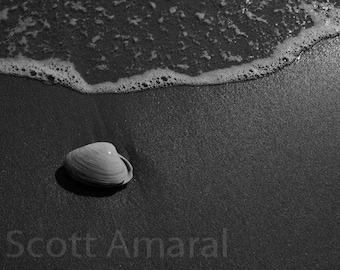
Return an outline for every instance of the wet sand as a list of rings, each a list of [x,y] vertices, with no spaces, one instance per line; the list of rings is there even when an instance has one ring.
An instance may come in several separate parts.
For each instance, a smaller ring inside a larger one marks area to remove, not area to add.
[[[340,68],[339,39],[326,41],[304,54],[300,60],[282,71],[260,80],[216,86],[192,87],[176,87],[131,94],[82,95],[60,86],[50,86],[28,79],[0,75],[0,92],[1,196],[2,269],[13,269],[24,266],[30,269],[290,269],[335,269],[340,264],[338,253],[340,177],[340,109],[339,72]],[[135,178],[125,188],[104,190],[84,187],[70,179],[61,165],[63,157],[69,150],[96,141],[109,141],[115,144],[119,152],[130,160],[134,168]],[[158,238],[152,244],[150,255],[144,241],[137,249],[133,242],[144,237],[149,239]],[[164,243],[164,257],[160,247],[159,243]]]

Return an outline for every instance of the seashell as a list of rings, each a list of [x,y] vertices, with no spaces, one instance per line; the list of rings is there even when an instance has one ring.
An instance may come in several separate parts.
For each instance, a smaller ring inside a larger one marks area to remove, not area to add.
[[[133,168],[129,161],[118,153],[114,145],[107,142],[97,142],[75,149],[67,154],[64,160],[64,166],[71,177],[85,184],[93,186],[102,186],[106,187],[122,185],[125,184],[131,180],[133,176]]]

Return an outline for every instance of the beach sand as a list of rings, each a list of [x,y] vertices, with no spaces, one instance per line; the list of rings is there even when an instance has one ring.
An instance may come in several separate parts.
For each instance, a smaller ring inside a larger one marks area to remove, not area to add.
[[[323,42],[304,54],[299,61],[273,75],[258,80],[214,86],[188,87],[175,87],[130,94],[83,95],[60,86],[44,85],[36,80],[0,75],[0,87],[1,197],[2,269],[15,269],[19,266],[28,269],[71,269],[335,269],[339,264],[339,236],[340,156],[340,93],[339,89],[340,43],[339,38]],[[95,141],[109,141],[115,144],[119,152],[130,160],[134,168],[134,178],[126,187],[118,189],[99,189],[83,186],[70,179],[62,166],[63,156],[73,149]],[[149,255],[144,241],[136,248],[134,242],[142,238],[155,239]],[[76,243],[71,237],[83,238]],[[164,244],[164,254],[160,243]]]

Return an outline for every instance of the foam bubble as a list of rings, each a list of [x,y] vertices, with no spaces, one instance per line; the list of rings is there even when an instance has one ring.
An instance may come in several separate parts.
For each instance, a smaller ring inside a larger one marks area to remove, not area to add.
[[[183,74],[167,69],[152,69],[142,74],[120,79],[116,82],[107,82],[91,85],[86,82],[71,62],[64,61],[54,58],[40,61],[27,58],[20,55],[14,58],[0,58],[0,73],[29,77],[49,83],[61,84],[83,93],[123,93],[140,91],[150,89],[179,85],[197,85],[218,84],[255,79],[259,78],[272,73],[295,61],[303,51],[309,48],[322,39],[337,36],[340,32],[340,10],[336,8],[331,4],[313,2],[310,4],[303,3],[300,7],[313,19],[314,26],[303,30],[295,37],[289,38],[277,46],[274,52],[270,57],[253,61],[253,62],[228,68],[209,71],[196,76],[191,76]]]
[[[74,89],[81,92],[90,92],[91,85],[87,84],[80,74],[76,70],[71,62],[61,61],[55,58],[44,60],[40,60],[40,61],[27,58],[19,54],[16,58],[0,58],[0,72],[6,74],[21,76],[24,76],[40,80],[50,84],[60,84]]]

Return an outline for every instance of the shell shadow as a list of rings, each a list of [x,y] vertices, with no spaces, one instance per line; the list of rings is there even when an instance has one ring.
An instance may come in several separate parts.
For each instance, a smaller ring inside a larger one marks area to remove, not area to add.
[[[56,180],[59,185],[66,190],[72,193],[83,196],[98,197],[104,197],[111,196],[120,191],[125,189],[126,185],[115,187],[106,188],[88,186],[81,183],[73,179],[68,173],[65,167],[63,166],[62,166],[56,170],[55,175]]]

